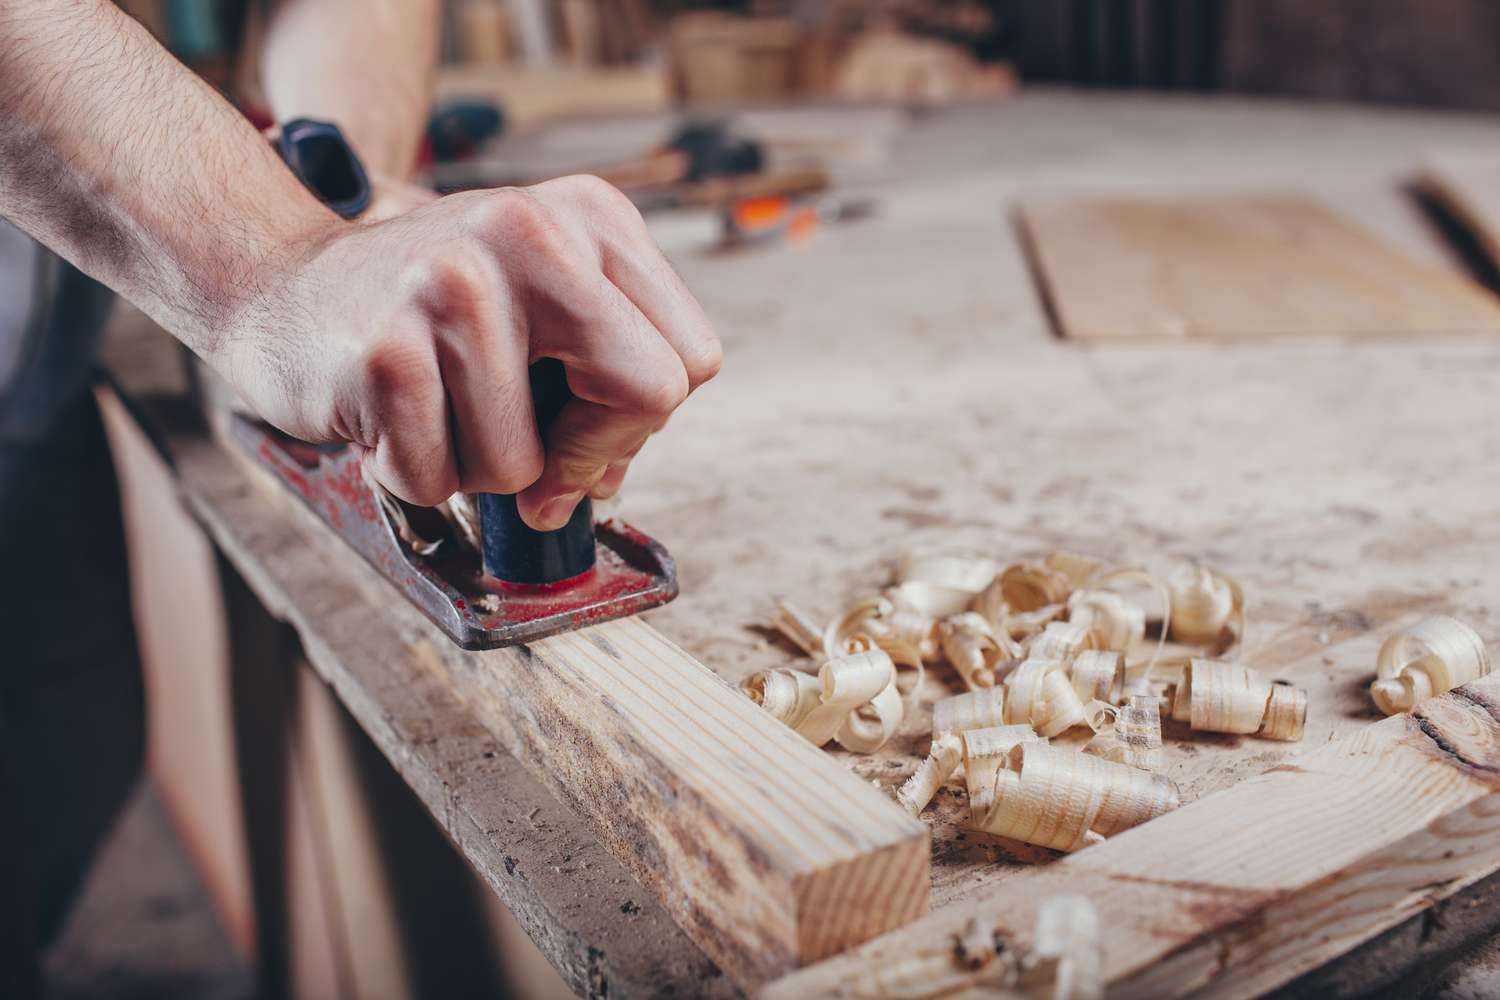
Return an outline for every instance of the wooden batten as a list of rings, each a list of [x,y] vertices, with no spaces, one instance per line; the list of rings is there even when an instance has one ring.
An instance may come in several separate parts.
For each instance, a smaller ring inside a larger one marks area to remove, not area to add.
[[[611,622],[511,649],[467,653],[451,643],[324,524],[230,444],[175,436],[167,442],[183,496],[229,560],[247,575],[271,613],[296,628],[310,661],[351,706],[376,705],[394,693],[362,690],[365,673],[349,664],[370,660],[417,667],[460,701],[547,789],[581,816],[624,867],[658,897],[684,932],[736,983],[747,989],[922,917],[927,912],[930,863],[929,829],[890,799],[787,728],[639,618]],[[420,734],[371,732],[399,768]],[[268,553],[267,539],[287,535]]]

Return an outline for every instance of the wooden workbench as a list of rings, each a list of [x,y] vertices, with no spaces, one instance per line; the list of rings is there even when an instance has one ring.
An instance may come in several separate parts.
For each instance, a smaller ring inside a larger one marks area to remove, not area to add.
[[[1484,636],[1500,635],[1500,500],[1495,490],[1500,449],[1500,341],[1461,339],[1318,340],[1084,348],[1053,337],[1007,211],[1019,196],[1096,192],[1302,191],[1316,195],[1421,260],[1457,267],[1402,187],[1426,148],[1500,150],[1500,122],[1465,116],[1181,98],[1122,98],[1041,93],[904,121],[892,113],[807,111],[796,120],[869,133],[884,152],[847,168],[847,186],[880,199],[876,218],[820,231],[808,244],[728,254],[711,252],[712,222],[694,214],[653,218],[655,234],[719,326],[727,363],[634,465],[621,512],[668,544],[680,564],[683,597],[647,620],[730,681],[792,657],[760,628],[776,595],[822,616],[883,583],[889,562],[911,547],[974,548],[1008,559],[1062,547],[1161,569],[1182,558],[1201,559],[1242,579],[1251,603],[1247,661],[1313,692],[1306,746],[1342,737],[1376,718],[1365,693],[1378,643],[1390,625],[1438,608],[1467,620]],[[185,498],[220,547],[274,614],[303,592],[337,595],[297,618],[310,658],[573,988],[596,995],[720,995],[732,988],[557,802],[503,757],[429,667],[355,661],[318,624],[376,615],[334,567],[299,557],[297,528],[256,502],[233,462],[207,439],[168,435]],[[973,897],[1031,860],[962,838],[941,806],[934,819],[933,908]],[[1298,748],[1226,737],[1177,746],[1168,768],[1190,801],[1274,765]],[[571,125],[508,147],[516,163],[596,162],[646,146],[666,125],[642,118],[596,130]],[[888,789],[905,779],[923,746],[921,712],[887,751],[848,764]],[[110,362],[128,391],[155,378],[137,339]],[[1339,975],[1361,984],[1403,973],[1412,962],[1374,962]],[[1429,934],[1410,957],[1436,954],[1454,941]]]

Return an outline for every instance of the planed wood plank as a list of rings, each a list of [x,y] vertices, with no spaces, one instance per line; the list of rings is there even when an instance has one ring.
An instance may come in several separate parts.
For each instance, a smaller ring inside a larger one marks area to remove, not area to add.
[[[638,619],[614,622],[517,648],[474,653],[458,650],[283,489],[255,479],[259,471],[206,438],[179,435],[168,442],[188,504],[273,611],[296,628],[312,662],[333,684],[358,719],[381,713],[391,693],[368,691],[348,666],[366,659],[411,661],[459,701],[556,796],[583,816],[629,872],[660,898],[681,928],[737,983],[748,987],[911,921],[927,910],[930,853],[927,829],[882,794],[775,721],[701,664]],[[410,735],[393,740],[371,732],[388,756],[408,753]],[[262,536],[268,531],[286,535],[277,560]]]
[[[1019,219],[1058,329],[1064,337],[1090,339],[1240,337],[1269,335],[1444,334],[1500,333],[1500,306],[1488,293],[1462,276],[1412,261],[1314,199],[1296,194],[1186,199],[1092,198],[1028,201],[1019,206]]]
[[[1500,869],[1500,676],[1487,677],[1425,704],[1410,715],[1392,717],[1057,863],[1014,877],[984,899],[950,907],[920,923],[770,985],[767,999],[884,994],[880,982],[915,953],[946,953],[966,921],[978,917],[1019,942],[1028,939],[1039,901],[1060,891],[1084,895],[1097,907],[1105,933],[1105,970],[1112,997],[1252,997],[1292,980]]]

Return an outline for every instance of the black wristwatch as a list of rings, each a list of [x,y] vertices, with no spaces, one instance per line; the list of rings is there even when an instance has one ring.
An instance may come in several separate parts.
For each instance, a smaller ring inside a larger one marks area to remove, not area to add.
[[[300,118],[283,123],[276,145],[278,152],[291,171],[323,202],[345,219],[354,219],[367,208],[371,199],[371,185],[362,163],[338,127],[331,122]]]

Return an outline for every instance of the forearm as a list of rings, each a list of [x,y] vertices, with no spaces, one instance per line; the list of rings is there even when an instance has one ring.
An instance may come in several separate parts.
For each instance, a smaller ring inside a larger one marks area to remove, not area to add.
[[[273,261],[286,259],[289,248],[317,243],[338,221],[284,168],[258,132],[215,93],[161,49],[143,29],[102,0],[32,0],[26,4],[0,4],[0,212],[49,247],[142,308],[199,353],[211,357],[247,302],[278,277]]]
[[[277,120],[309,116],[337,122],[366,163],[378,172],[402,179],[411,175],[428,114],[437,53],[439,16],[437,0],[272,0],[261,62],[262,85]]]

